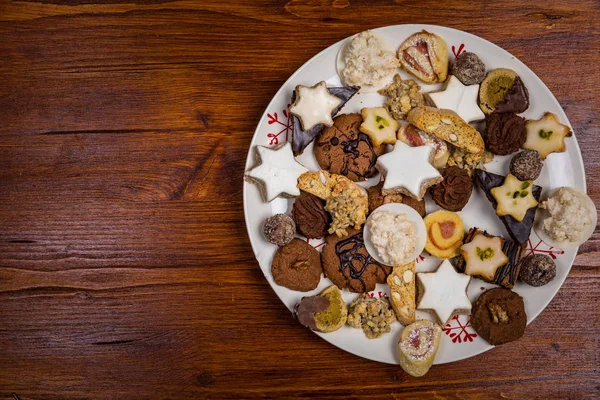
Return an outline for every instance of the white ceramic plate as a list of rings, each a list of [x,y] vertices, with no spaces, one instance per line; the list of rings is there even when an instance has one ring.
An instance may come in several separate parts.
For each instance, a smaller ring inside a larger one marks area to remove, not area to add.
[[[396,48],[410,35],[423,29],[437,34],[446,40],[451,62],[457,52],[468,51],[478,54],[488,69],[503,67],[516,70],[529,90],[531,106],[522,116],[537,120],[547,111],[555,113],[563,124],[569,125],[568,119],[559,104],[545,84],[525,65],[505,50],[483,39],[468,33],[448,28],[428,25],[396,25],[372,30]],[[246,170],[255,164],[253,149],[255,145],[275,145],[291,139],[291,120],[287,110],[293,90],[297,84],[311,86],[323,79],[330,86],[342,86],[336,71],[336,56],[344,41],[340,41],[316,55],[295,72],[276,93],[259,122],[249,149]],[[274,283],[270,271],[270,266],[276,247],[265,240],[261,232],[265,219],[274,214],[290,212],[294,200],[279,198],[270,203],[263,203],[257,186],[244,182],[243,190],[245,219],[253,251],[266,278],[283,303],[290,309],[304,296],[316,294],[333,283],[323,277],[318,288],[311,292],[303,293],[289,290]],[[546,286],[535,288],[518,282],[514,290],[524,297],[528,322],[532,321],[550,302],[567,276],[577,253],[577,249],[560,250],[547,246],[532,232],[527,253],[545,253],[556,259],[557,277]],[[318,335],[338,347],[361,357],[386,363],[397,364],[396,345],[402,329],[400,323],[394,323],[391,332],[377,339],[368,340],[361,330],[346,326],[335,332]],[[545,191],[562,186],[576,187],[585,192],[585,173],[577,141],[574,137],[566,139],[566,152],[552,154],[547,158],[540,178],[536,181]],[[461,316],[451,320],[443,329],[443,336],[435,361],[435,365],[469,358],[492,348],[470,328],[469,316]],[[466,228],[477,226],[493,234],[509,237],[481,189],[475,188],[468,204],[460,213]],[[381,105],[385,99],[377,93],[362,93],[353,97],[343,109],[343,113],[359,112],[361,108]],[[487,168],[490,172],[507,174],[510,156],[496,156]],[[441,261],[424,253],[417,260],[417,271],[430,271],[435,269]],[[311,145],[296,159],[312,171],[319,170]],[[494,286],[473,278],[467,293],[473,302],[483,290]],[[378,285],[372,296],[388,296],[388,285]],[[419,82],[424,92],[441,89],[442,84],[430,85]],[[358,295],[343,290],[344,299],[349,303]],[[379,175],[363,183],[366,188],[378,182]],[[431,212],[439,208],[428,198],[427,211]],[[418,311],[417,318],[433,319],[428,313]],[[319,249],[323,240],[310,240],[310,244]],[[410,77],[406,72],[400,72],[405,79]]]

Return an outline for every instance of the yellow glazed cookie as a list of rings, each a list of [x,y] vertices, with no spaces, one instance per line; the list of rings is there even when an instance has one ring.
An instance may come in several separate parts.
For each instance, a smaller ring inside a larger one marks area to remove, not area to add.
[[[379,146],[382,144],[395,144],[396,140],[396,132],[399,126],[398,122],[392,117],[384,107],[378,107],[374,108],[362,108],[361,113],[363,120],[359,130],[370,137],[373,146]]]
[[[572,132],[568,126],[560,123],[556,115],[547,111],[540,120],[529,120],[525,123],[527,135],[527,139],[523,146],[526,150],[537,150],[543,160],[551,153],[556,152],[565,152],[565,145],[564,138],[572,136]]]

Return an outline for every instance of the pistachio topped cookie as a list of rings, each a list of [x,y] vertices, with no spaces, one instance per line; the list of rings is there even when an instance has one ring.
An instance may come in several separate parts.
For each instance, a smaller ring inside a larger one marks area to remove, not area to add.
[[[479,98],[479,105],[483,112],[488,115],[494,112],[505,113],[523,113],[529,106],[529,96],[528,91],[521,79],[516,72],[510,69],[501,68],[490,71],[482,82],[480,87]]]

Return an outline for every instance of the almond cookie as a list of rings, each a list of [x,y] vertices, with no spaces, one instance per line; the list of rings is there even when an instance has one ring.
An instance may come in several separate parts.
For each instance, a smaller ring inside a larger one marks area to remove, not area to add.
[[[312,194],[326,201],[325,208],[332,216],[332,220],[328,232],[341,236],[346,235],[346,228],[353,226],[357,230],[364,224],[368,210],[368,197],[365,189],[362,188],[344,176],[334,174],[330,174],[326,171],[319,171],[302,174],[298,179],[298,187],[304,191]]]
[[[293,239],[288,245],[278,248],[274,256],[271,267],[271,272],[275,283],[293,290],[306,292],[315,289],[318,285],[321,279],[322,269],[319,252],[306,242],[299,239]]]
[[[525,312],[523,298],[511,290],[500,288],[496,288],[488,290],[480,295],[474,304],[470,322],[473,328],[484,340],[493,345],[499,345],[514,341],[520,338],[524,333],[527,321],[527,316]]]
[[[385,147],[381,145],[377,146],[373,145],[369,136],[361,131],[362,117],[358,114],[345,114],[335,117],[333,126],[325,128],[315,143],[314,150],[315,156],[321,168],[335,174],[347,177],[353,181],[362,181],[377,174],[375,166],[377,156],[383,154]]]
[[[407,71],[426,83],[445,82],[448,71],[448,51],[445,41],[440,37],[424,30],[410,36],[400,47],[398,51],[398,58],[403,68]]]
[[[484,153],[485,147],[484,141],[480,133],[474,128],[462,119],[458,114],[451,110],[439,109],[432,107],[425,106],[412,109],[408,114],[408,122],[414,125],[418,128],[426,132],[434,135],[457,147],[462,148],[475,155]]]
[[[415,316],[416,304],[415,261],[401,266],[394,267],[391,273],[387,278],[387,282],[390,287],[390,301],[399,322],[405,326],[415,322]]]
[[[369,255],[364,244],[363,232],[351,229],[348,229],[348,236],[342,237],[335,235],[330,235],[325,238],[325,243],[321,255],[322,264],[326,275],[340,289],[347,288],[353,292],[360,293],[374,290],[377,283],[385,283],[387,277],[391,271],[391,267],[379,263]]]

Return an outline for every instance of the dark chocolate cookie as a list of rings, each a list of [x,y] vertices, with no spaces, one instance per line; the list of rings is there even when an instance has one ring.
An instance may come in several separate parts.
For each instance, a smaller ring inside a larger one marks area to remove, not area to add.
[[[443,181],[435,185],[431,189],[431,195],[436,204],[446,210],[456,212],[462,210],[469,200],[472,193],[472,182],[468,172],[464,169],[454,166],[443,168],[440,172],[444,179]]]
[[[494,113],[486,117],[486,126],[484,134],[484,138],[487,150],[496,155],[506,155],[516,152],[525,143],[527,135],[526,136],[525,122],[522,118],[515,114],[511,113]]]
[[[309,291],[315,289],[319,284],[321,277],[322,269],[320,257],[318,251],[306,242],[296,238],[291,241],[288,245],[281,247],[275,253],[271,267],[271,272],[275,283],[293,290],[302,291]]]
[[[531,286],[537,287],[545,285],[552,281],[556,275],[556,265],[550,256],[543,254],[532,254],[523,259],[521,265],[521,269],[519,273],[519,280]]]
[[[322,238],[327,232],[330,216],[324,208],[324,201],[313,195],[305,192],[303,192],[296,199],[293,206],[292,213],[293,220],[295,221],[298,232],[308,238]]]
[[[325,128],[315,143],[314,149],[316,158],[321,168],[335,174],[339,174],[347,177],[353,181],[362,181],[375,175],[377,171],[375,167],[377,156],[383,154],[386,145],[373,146],[369,137],[359,129],[362,122],[361,114],[344,114],[334,118],[334,126]]]
[[[519,339],[524,333],[527,321],[527,317],[525,312],[523,298],[514,292],[510,290],[502,288],[496,288],[487,291],[480,295],[474,304],[471,316],[471,324],[474,330],[485,340],[493,345],[501,345]]]
[[[335,235],[330,235],[326,237],[325,242],[321,256],[324,272],[333,283],[340,289],[347,288],[351,291],[358,293],[367,292],[375,289],[376,283],[385,283],[387,277],[390,273],[392,268],[388,266],[380,264],[370,256],[365,248],[362,231],[358,231],[353,229],[347,229],[349,236],[339,237]]]

